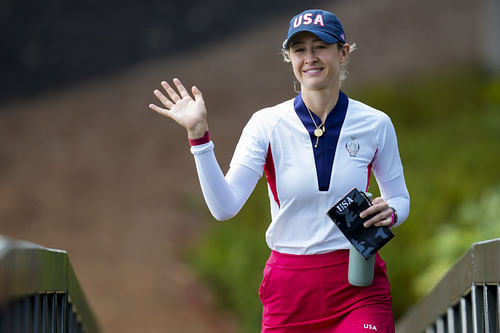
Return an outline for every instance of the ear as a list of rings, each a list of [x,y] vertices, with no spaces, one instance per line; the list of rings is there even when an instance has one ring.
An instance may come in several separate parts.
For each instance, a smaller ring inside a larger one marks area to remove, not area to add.
[[[346,43],[341,47],[340,52],[340,62],[341,64],[347,61],[348,57],[349,57],[350,45],[347,43]]]

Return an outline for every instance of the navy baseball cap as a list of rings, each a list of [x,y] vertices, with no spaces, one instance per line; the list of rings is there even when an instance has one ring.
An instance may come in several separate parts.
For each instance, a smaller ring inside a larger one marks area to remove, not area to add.
[[[344,30],[340,21],[333,13],[324,10],[316,9],[307,10],[293,17],[290,22],[287,38],[283,43],[283,48],[288,50],[289,42],[293,36],[300,32],[307,31],[313,33],[326,43],[331,44],[339,42],[343,44],[346,42]]]

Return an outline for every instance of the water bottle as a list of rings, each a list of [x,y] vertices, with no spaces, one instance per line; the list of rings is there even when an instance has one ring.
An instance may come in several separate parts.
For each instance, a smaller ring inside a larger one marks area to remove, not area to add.
[[[375,255],[371,256],[367,261],[352,244],[350,244],[349,253],[348,276],[348,280],[351,285],[362,287],[371,285],[373,281],[374,273],[374,267]],[[371,193],[366,192],[365,194],[371,201],[372,197]]]
[[[350,244],[349,253],[348,280],[351,285],[362,287],[371,285],[373,281],[374,273],[374,267],[375,255],[372,256],[367,260]]]

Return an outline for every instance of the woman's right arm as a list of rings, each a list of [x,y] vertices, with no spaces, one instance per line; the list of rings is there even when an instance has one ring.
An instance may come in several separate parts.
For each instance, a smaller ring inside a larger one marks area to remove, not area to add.
[[[216,159],[213,149],[214,145],[209,139],[208,134],[207,112],[201,91],[193,86],[192,91],[194,100],[189,94],[179,79],[174,79],[174,83],[177,89],[178,93],[164,80],[161,84],[168,96],[159,90],[155,90],[154,94],[164,107],[160,107],[150,103],[149,108],[164,116],[171,118],[187,130],[189,140],[192,146],[191,151],[194,156],[198,175],[205,200],[210,211],[217,220],[224,220],[233,217],[242,207],[255,187],[260,175],[252,169],[239,165],[231,167],[225,178]]]
[[[217,220],[226,220],[232,217],[238,213],[254,189],[260,177],[258,173],[251,169],[242,165],[236,165],[231,167],[225,177],[222,172],[216,159],[213,149],[213,144],[211,141],[204,144],[192,146],[191,151],[194,156],[199,179],[204,198],[211,213]]]

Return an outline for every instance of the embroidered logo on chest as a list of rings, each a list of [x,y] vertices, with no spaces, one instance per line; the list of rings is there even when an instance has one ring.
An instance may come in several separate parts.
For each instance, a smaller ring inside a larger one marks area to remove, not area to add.
[[[345,146],[351,158],[352,157],[356,157],[358,152],[359,152],[360,146],[359,142],[356,140],[356,136],[351,136],[350,140],[348,141],[347,142]]]

